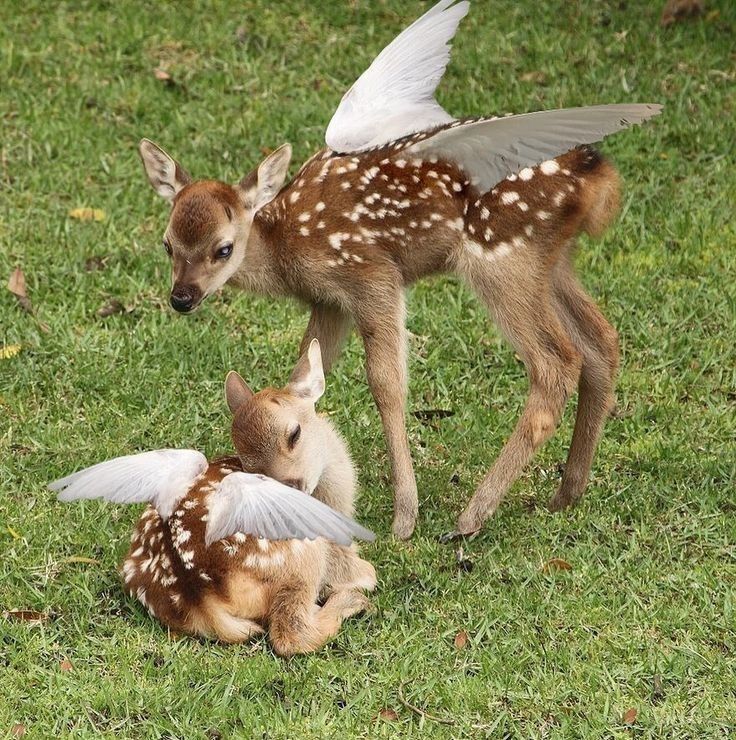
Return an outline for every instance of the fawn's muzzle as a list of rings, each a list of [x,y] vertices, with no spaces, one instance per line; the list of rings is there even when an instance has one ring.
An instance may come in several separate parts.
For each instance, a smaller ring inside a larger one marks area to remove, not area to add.
[[[170,304],[177,312],[184,313],[190,312],[198,303],[199,291],[192,287],[188,286],[177,287],[172,290],[170,298]]]

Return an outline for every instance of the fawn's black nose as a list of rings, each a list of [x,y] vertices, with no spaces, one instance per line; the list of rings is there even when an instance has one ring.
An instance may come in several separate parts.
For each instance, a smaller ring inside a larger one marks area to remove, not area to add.
[[[195,298],[194,293],[191,289],[184,287],[173,290],[170,297],[170,305],[178,312],[185,313],[192,310]]]
[[[291,487],[303,492],[306,492],[306,485],[304,479],[285,479],[283,481],[284,485]]]

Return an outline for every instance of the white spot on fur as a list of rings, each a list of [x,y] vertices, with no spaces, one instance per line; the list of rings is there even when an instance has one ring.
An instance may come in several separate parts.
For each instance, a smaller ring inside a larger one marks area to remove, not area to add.
[[[293,204],[297,202],[299,198],[301,193],[296,190],[291,193],[289,197],[290,203],[292,203]]]
[[[308,212],[303,212],[298,216],[298,220],[303,223],[309,221],[312,215]]]
[[[350,182],[349,181],[345,181],[340,184],[341,189],[346,190],[350,189],[352,186]]]
[[[541,163],[540,168],[541,172],[546,175],[552,175],[557,173],[560,169],[559,163],[555,160],[547,160]]]
[[[322,220],[320,220],[317,225],[317,229],[321,230],[325,228],[325,222]]]
[[[519,200],[519,196],[518,192],[512,191],[504,192],[501,197],[502,203],[506,205],[509,205]]]
[[[526,235],[530,237],[533,233],[533,227],[531,224],[527,224],[524,229]]]
[[[517,175],[513,173],[508,176],[507,176],[506,180],[510,182],[515,182],[517,179]]]
[[[325,203],[320,201],[315,205],[315,209],[318,213],[319,212],[323,211],[325,208]]]
[[[483,256],[483,248],[477,242],[470,240],[466,240],[465,245],[466,249],[474,256],[479,258]]]
[[[531,180],[534,174],[534,170],[532,168],[526,167],[519,172],[519,177],[522,181],[526,181]]]
[[[536,213],[538,219],[543,220],[547,220],[549,219],[551,214],[550,213],[546,211],[541,210]]]
[[[493,231],[489,228],[487,228],[484,233],[484,237],[486,241],[490,241],[493,236]]]
[[[490,211],[487,207],[483,207],[480,213],[481,219],[483,220],[487,220],[490,216]]]
[[[518,201],[517,206],[521,211],[525,212],[529,210],[529,207],[527,203],[523,201]]]
[[[303,226],[303,227],[300,228],[300,234],[303,236],[309,236],[310,233],[308,228]]]
[[[566,195],[565,193],[560,191],[554,196],[553,201],[555,206],[560,206]]]

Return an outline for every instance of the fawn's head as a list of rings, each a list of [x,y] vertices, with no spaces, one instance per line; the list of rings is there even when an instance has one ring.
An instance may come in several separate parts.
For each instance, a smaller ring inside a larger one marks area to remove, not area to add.
[[[142,139],[139,150],[147,176],[154,190],[171,204],[171,214],[163,239],[164,248],[172,260],[172,287],[170,299],[172,307],[183,314],[194,310],[205,297],[221,288],[239,268],[245,256],[252,222],[257,211],[271,201],[283,186],[291,156],[291,147],[286,143],[271,154],[254,170],[234,186],[219,181],[207,180],[194,181],[182,166],[151,141]]]
[[[225,387],[226,400],[233,415],[232,437],[235,448],[245,471],[263,474],[311,494],[317,486],[325,468],[325,442],[322,438],[329,427],[319,423],[314,404],[323,395],[325,384],[319,343],[315,338],[297,363],[284,389],[266,388],[254,394],[238,373],[231,371],[226,378]]]

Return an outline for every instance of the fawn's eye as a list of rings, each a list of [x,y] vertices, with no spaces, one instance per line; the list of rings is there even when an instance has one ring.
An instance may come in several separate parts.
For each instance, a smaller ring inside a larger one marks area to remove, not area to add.
[[[163,242],[163,247],[168,256],[172,256],[172,249],[169,243],[165,240]]]
[[[215,253],[215,259],[222,260],[227,260],[231,256],[233,249],[232,243],[227,243],[218,248]]]
[[[297,425],[295,429],[290,432],[288,438],[288,443],[289,449],[293,449],[296,445],[300,438],[301,432],[301,426]]]

